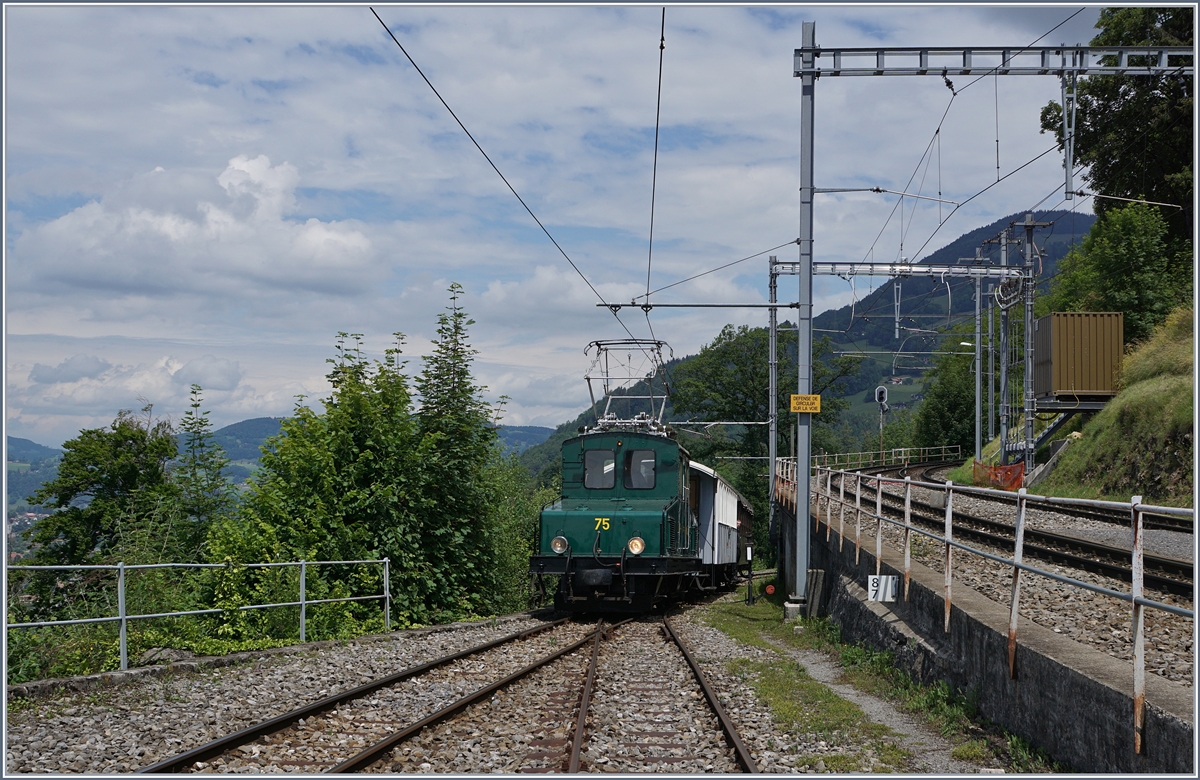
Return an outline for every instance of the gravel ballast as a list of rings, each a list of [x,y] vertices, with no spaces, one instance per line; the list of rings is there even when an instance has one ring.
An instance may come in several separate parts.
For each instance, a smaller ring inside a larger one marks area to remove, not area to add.
[[[541,624],[543,620],[521,617],[497,622],[461,625],[453,630],[398,632],[381,641],[349,641],[298,654],[266,654],[240,665],[207,669],[196,673],[133,679],[129,683],[85,692],[71,692],[49,699],[10,699],[7,726],[6,772],[109,773],[133,771],[306,704],[386,675]]]
[[[53,698],[20,700],[8,720],[7,773],[127,773],[310,702],[381,676],[539,624],[539,620],[520,618],[495,625],[477,624],[436,632],[399,632],[384,639],[346,642],[301,653],[267,655],[246,663],[156,679],[141,679],[91,692],[65,692]],[[655,623],[643,620],[626,627],[628,636],[606,640],[588,725],[584,771],[737,772],[737,765],[684,661]],[[577,716],[578,694],[591,650],[590,643],[547,669],[512,685],[455,718],[405,742],[368,772],[475,773],[538,771],[559,768]],[[261,741],[241,747],[235,755],[194,765],[191,771],[252,774],[320,771],[355,745],[330,743],[331,728],[343,718],[367,743],[500,676],[567,640],[527,642],[525,651],[510,650],[505,660],[465,660],[394,693],[380,694],[339,707],[325,723],[305,722],[271,744]],[[671,621],[697,658],[762,772],[823,772],[832,756],[851,754],[862,771],[887,770],[875,757],[876,741],[795,732],[782,728],[746,679],[727,670],[734,659],[779,660],[780,654],[742,645],[703,623],[703,607],[689,608]],[[924,771],[972,771],[967,767],[915,757],[912,764]],[[918,726],[921,746],[935,734]],[[587,625],[567,625],[581,636]]]
[[[1132,615],[1129,603],[1027,572],[1022,576],[1019,614],[1064,636],[1125,661],[1133,661]],[[1146,671],[1187,686],[1194,685],[1194,620],[1150,608],[1144,610]],[[952,558],[954,580],[1005,606],[1011,605],[1012,567],[955,549]],[[1039,509],[1027,509],[1027,527],[1120,542],[1121,530],[1110,524],[1073,517]],[[957,493],[954,498],[954,511],[1009,524],[1015,521],[1015,507]],[[1168,531],[1148,532],[1146,550],[1189,561],[1195,540],[1191,535]],[[1027,564],[1061,575],[1128,594],[1129,584],[1112,578],[1041,560],[1025,560]],[[912,559],[936,571],[944,572],[944,545],[921,534],[911,534]],[[876,522],[865,514],[874,511],[874,497],[868,502],[864,497],[860,544],[873,551]],[[903,550],[903,527],[883,523],[883,542],[895,550]],[[1147,598],[1192,610],[1191,599],[1147,589]],[[855,521],[853,505],[846,508],[846,545],[854,545]],[[998,556],[1011,558],[1012,550],[972,542],[971,546]],[[839,527],[840,513],[835,500],[832,516],[834,535]],[[886,492],[903,495],[903,485],[885,484]],[[927,500],[927,489],[913,489],[915,500]],[[847,500],[853,502],[852,488],[848,485]],[[824,513],[820,533],[825,536]],[[1127,548],[1129,531],[1124,530],[1125,544]],[[823,497],[820,506],[822,513],[826,511]]]

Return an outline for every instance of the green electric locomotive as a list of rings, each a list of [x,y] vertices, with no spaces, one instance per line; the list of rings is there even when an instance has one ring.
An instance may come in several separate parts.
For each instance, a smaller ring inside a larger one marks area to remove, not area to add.
[[[641,612],[696,587],[707,589],[734,579],[739,568],[749,568],[749,503],[710,469],[691,462],[687,452],[675,439],[673,431],[644,415],[634,420],[604,419],[594,428],[563,443],[561,498],[541,511],[538,552],[531,558],[531,571],[544,586],[548,575],[559,575],[554,600],[556,609],[574,612]]]

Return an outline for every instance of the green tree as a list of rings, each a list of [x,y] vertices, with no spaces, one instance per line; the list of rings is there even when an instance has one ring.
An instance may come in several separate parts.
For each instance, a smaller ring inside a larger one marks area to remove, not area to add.
[[[438,318],[438,336],[415,384],[422,400],[417,416],[420,464],[423,482],[432,488],[422,512],[423,524],[422,535],[431,589],[426,598],[431,608],[450,614],[475,613],[486,606],[496,583],[489,557],[494,545],[489,486],[485,474],[488,464],[499,455],[498,438],[492,423],[492,409],[481,399],[483,388],[475,384],[470,367],[476,352],[469,343],[468,327],[474,323],[458,304],[463,288],[455,282],[449,289],[452,304]]]
[[[885,415],[883,435],[883,449],[888,450],[915,446],[915,426],[916,418],[912,409],[893,410]],[[880,438],[877,426],[874,431],[865,435],[861,441],[860,450],[864,452],[872,452],[880,449]]]
[[[265,443],[261,464],[236,515],[217,522],[208,537],[208,554],[213,561],[235,563],[307,560],[360,560],[388,556],[393,563],[392,591],[397,606],[408,616],[421,569],[421,533],[414,516],[424,502],[414,462],[416,444],[410,392],[400,356],[401,336],[380,362],[363,357],[360,336],[341,333],[328,379],[333,389],[320,414],[298,403],[293,417],[283,420],[280,434]],[[234,568],[214,586],[223,603],[232,607],[287,586],[286,578],[276,570],[241,570]],[[310,599],[347,589],[379,592],[380,577],[357,567],[312,567],[305,583]],[[270,615],[227,615],[225,633],[234,635],[295,629],[275,626]],[[351,631],[357,619],[367,620],[378,608],[329,605],[326,611],[337,611],[348,620],[339,630]]]
[[[713,341],[701,349],[700,353],[676,369],[671,401],[675,413],[695,415],[703,420],[766,421],[769,414],[769,334],[766,328],[726,325]],[[813,419],[813,451],[839,446],[833,431],[839,415],[849,404],[841,395],[841,381],[857,374],[860,361],[849,356],[833,357],[828,337],[814,342],[812,393],[822,395],[822,412]],[[777,407],[780,411],[780,430],[786,432],[789,428],[786,422],[796,375],[796,337],[793,331],[779,333],[777,377]],[[767,452],[768,426],[746,426],[734,446],[740,455],[761,454]]]
[[[458,304],[463,289],[456,284],[451,286],[451,306],[439,319],[438,337],[413,384],[419,393],[420,407],[414,411],[413,394],[401,360],[401,335],[380,362],[363,357],[360,335],[340,334],[329,380],[333,390],[319,413],[300,405],[265,448],[261,468],[251,485],[238,515],[215,525],[208,541],[212,560],[242,563],[284,560],[349,560],[389,557],[393,614],[401,625],[438,622],[524,606],[525,578],[538,500],[519,464],[503,459],[490,410],[471,374],[470,320]],[[215,587],[227,606],[235,606],[289,586],[279,573],[233,569]],[[378,593],[379,582],[354,569],[311,569],[305,584],[314,599],[323,592]],[[229,613],[225,633],[238,636],[284,630],[268,618]],[[345,608],[327,630],[345,631],[377,614],[375,605]]]
[[[1140,341],[1149,336],[1154,327],[1162,323],[1171,310],[1192,300],[1193,291],[1191,245],[1187,241],[1177,250],[1171,249],[1168,227],[1159,209],[1143,204],[1129,204],[1121,208],[1109,210],[1099,219],[1081,245],[1063,260],[1058,274],[1052,281],[1047,303],[1050,311],[1123,311],[1126,343]]]
[[[915,413],[912,423],[913,446],[930,447],[960,445],[964,452],[973,452],[975,415],[974,392],[974,379],[971,369],[972,355],[952,353],[938,356],[934,367],[927,375],[924,398]]]
[[[235,501],[233,489],[223,472],[229,461],[223,450],[214,440],[208,411],[201,411],[203,389],[194,383],[191,387],[190,408],[184,414],[179,426],[182,437],[182,450],[170,473],[171,478],[179,488],[181,513],[189,521],[188,548],[191,553],[186,560],[199,560],[208,531],[213,522],[232,511]]]
[[[1168,210],[1169,243],[1175,249],[1192,234],[1193,77],[1177,74],[1155,76],[1131,75],[1113,76],[1090,76],[1078,82],[1076,105],[1075,144],[1076,164],[1088,166],[1084,176],[1095,193],[1176,204],[1183,208]],[[1093,46],[1192,46],[1195,11],[1192,7],[1103,8],[1096,26],[1100,32],[1090,41]],[[1041,111],[1042,132],[1053,132],[1062,146],[1062,107],[1052,102]],[[1096,199],[1095,208],[1099,216],[1119,206],[1119,201]],[[1191,56],[1182,60],[1192,65]]]
[[[121,410],[109,428],[87,429],[63,445],[65,451],[55,479],[46,483],[26,500],[56,510],[31,529],[30,539],[37,547],[32,560],[39,564],[79,564],[104,560],[121,549],[121,539],[129,539],[138,526],[161,542],[160,555],[172,555],[181,529],[174,525],[178,489],[168,480],[167,465],[178,452],[169,420],[152,418],[152,406],[147,404],[139,417],[128,410]]]
[[[726,325],[712,342],[676,369],[671,402],[676,413],[694,415],[700,419],[745,422],[769,420],[769,334],[766,328]],[[832,357],[828,339],[821,339],[814,344],[812,393],[822,395],[822,411],[812,419],[812,452],[839,449],[835,428],[840,413],[849,404],[841,395],[841,381],[858,373],[859,361],[851,357]],[[755,513],[754,538],[756,547],[763,552],[771,550],[768,538],[768,487],[762,460],[715,461],[723,475],[750,500]],[[769,432],[767,425],[748,425],[730,435],[684,442],[700,462],[722,455],[757,458],[768,456]],[[780,456],[785,458],[794,446],[792,430],[795,417],[788,412],[797,369],[795,332],[785,331],[779,334],[778,395]]]

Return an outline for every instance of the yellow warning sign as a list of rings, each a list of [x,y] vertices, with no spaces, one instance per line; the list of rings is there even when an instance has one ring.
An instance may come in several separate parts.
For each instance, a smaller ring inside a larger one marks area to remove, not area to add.
[[[794,413],[820,413],[821,397],[819,394],[792,394],[790,397],[790,411]]]

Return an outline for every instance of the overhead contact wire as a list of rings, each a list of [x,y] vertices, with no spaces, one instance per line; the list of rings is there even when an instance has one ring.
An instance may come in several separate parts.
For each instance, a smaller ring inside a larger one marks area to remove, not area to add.
[[[652,190],[650,214],[649,241],[647,266],[646,295],[644,313],[649,331],[652,339],[657,341],[649,315],[649,304],[653,243],[656,190],[657,162],[661,115],[661,99],[663,68],[665,45],[665,7],[663,7],[660,34],[660,56],[657,93],[655,135],[652,175]]]
[[[956,90],[950,80],[943,73],[943,78],[947,87],[951,90],[952,95],[924,153],[919,160],[909,180],[903,189],[907,192],[909,183],[911,184],[925,159],[925,155],[929,154],[935,140],[938,142],[939,174],[940,172],[940,131],[957,95],[989,75],[993,75],[997,73],[999,69],[1008,63],[1002,61],[1002,63],[990,69],[960,89]],[[1084,10],[1086,8],[1081,8],[1074,13],[1023,48],[1015,52],[1018,54],[1027,50],[1068,22]],[[902,197],[893,208],[872,244],[864,256],[864,263],[871,253],[886,229],[903,199]],[[948,221],[954,213],[960,206],[956,206],[946,217],[943,221],[939,215],[939,226],[934,232],[935,235],[945,221]],[[920,249],[919,251],[911,256],[915,257],[919,256]],[[1007,177],[997,178],[997,183]],[[924,250],[924,245],[920,248]]]
[[[794,239],[777,246],[743,258],[722,265],[653,290],[648,294],[653,294],[687,282],[716,272],[732,266],[777,250],[783,247],[795,244],[799,244],[799,239]]]
[[[614,316],[630,338],[636,338],[599,292],[562,248],[496,165],[448,104],[397,38],[374,10],[370,8],[372,13],[424,81],[489,164],[574,270],[601,302]]]
[[[662,10],[662,25],[660,35],[660,57],[658,79],[654,152],[652,174],[652,190],[650,216],[649,243],[647,271],[646,291],[647,304],[649,300],[654,227],[657,163],[661,113],[661,97],[664,55],[665,49],[665,6]]]
[[[1012,176],[1048,154],[1059,149],[1056,144],[1003,176],[995,182],[991,183],[954,207],[947,216],[945,221],[938,225],[925,242],[912,256],[919,258],[920,254],[941,229],[959,209],[986,192],[1001,182]]]

